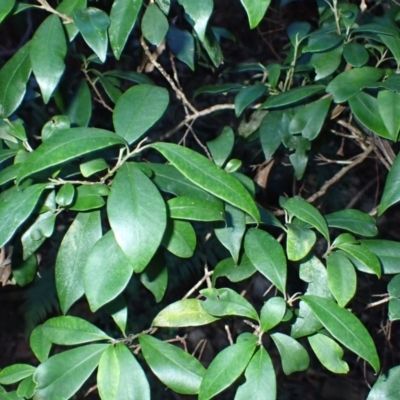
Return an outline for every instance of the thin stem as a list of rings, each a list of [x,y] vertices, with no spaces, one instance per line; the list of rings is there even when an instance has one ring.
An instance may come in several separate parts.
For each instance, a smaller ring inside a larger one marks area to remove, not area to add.
[[[48,4],[47,0],[37,0],[40,5],[41,6],[35,6],[33,7],[39,8],[45,10],[50,13],[54,14],[61,18],[63,20],[64,24],[70,24],[74,23],[74,20],[72,18],[65,14],[61,13],[55,9],[49,4]]]

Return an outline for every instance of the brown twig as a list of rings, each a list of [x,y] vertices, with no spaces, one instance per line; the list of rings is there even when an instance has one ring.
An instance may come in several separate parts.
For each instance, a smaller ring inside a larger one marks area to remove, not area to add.
[[[230,345],[233,345],[234,342],[233,341],[232,335],[231,334],[230,329],[228,325],[225,325],[224,327],[227,334],[228,342],[229,340]]]
[[[82,68],[82,70],[84,74],[87,81],[93,89],[96,95],[95,100],[96,101],[103,105],[103,107],[112,112],[114,111],[112,107],[108,105],[102,97],[94,82],[91,79],[85,68]]]

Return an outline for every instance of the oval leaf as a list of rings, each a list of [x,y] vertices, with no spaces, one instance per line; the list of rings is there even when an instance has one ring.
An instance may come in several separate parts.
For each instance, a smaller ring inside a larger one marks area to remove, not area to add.
[[[168,201],[169,216],[172,218],[179,219],[203,221],[216,221],[224,219],[224,211],[222,202],[209,202],[201,199],[183,196],[179,196]]]
[[[378,211],[378,215],[380,216],[391,206],[399,201],[400,201],[400,152],[396,157],[390,170],[386,180],[384,189]]]
[[[27,364],[23,364],[15,364],[8,366],[4,368],[0,371],[0,384],[5,385],[9,385],[18,382],[27,377],[32,375],[35,372],[36,368]]]
[[[169,220],[167,228],[162,239],[162,243],[168,251],[180,258],[189,258],[193,256],[196,246],[197,239],[196,238],[196,234],[192,226],[189,222],[176,220]]]
[[[266,332],[273,328],[281,322],[286,312],[286,304],[285,300],[281,297],[272,297],[265,303],[261,310],[260,314],[261,324],[261,328],[262,332]]]
[[[168,20],[157,5],[151,2],[147,7],[142,19],[141,26],[142,32],[144,37],[151,43],[156,46],[159,46],[164,39],[167,33],[169,27]]]

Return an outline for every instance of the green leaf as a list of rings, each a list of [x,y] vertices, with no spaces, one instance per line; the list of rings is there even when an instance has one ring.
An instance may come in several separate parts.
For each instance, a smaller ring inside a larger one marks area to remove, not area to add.
[[[208,29],[204,38],[202,44],[214,66],[217,68],[223,63],[224,58],[221,47],[217,38],[214,33],[213,29]],[[192,1],[190,0],[184,0],[187,1]],[[211,0],[206,0],[209,1]]]
[[[259,127],[259,133],[261,145],[263,150],[266,161],[270,160],[281,143],[281,130],[286,128],[284,121],[289,122],[286,117],[285,113],[282,111],[269,111],[264,117]]]
[[[206,310],[206,312],[214,316],[221,317],[232,315],[242,316],[256,320],[258,320],[258,314],[252,305],[243,297],[233,290],[228,288],[214,289],[216,288],[208,288],[200,291],[202,296],[206,297],[205,301],[201,303],[202,307]]]
[[[69,128],[70,128],[70,122],[68,117],[61,115],[59,116],[55,116],[43,126],[41,133],[41,137],[42,141],[46,141],[51,136]]]
[[[391,133],[388,131],[379,111],[379,105],[377,99],[370,95],[364,92],[361,92],[349,99],[349,105],[356,118],[368,129],[382,137],[393,140],[397,139],[397,132],[393,138]]]
[[[8,366],[4,368],[0,371],[0,384],[5,385],[9,385],[18,382],[27,377],[32,375],[35,372],[36,368],[30,365],[26,364],[18,363],[20,364],[15,364]]]
[[[149,77],[144,74],[134,71],[109,70],[109,71],[104,72],[103,76],[110,76],[130,81],[140,84],[147,84],[154,85],[154,83]]]
[[[316,242],[316,237],[315,232],[311,230],[300,226],[295,224],[286,224],[287,230],[287,237],[286,242],[287,256],[289,260],[294,261],[298,261],[305,257],[309,253]]]
[[[339,253],[332,252],[327,259],[327,264],[328,282],[330,290],[337,301],[340,307],[345,307],[348,302],[352,299],[355,294],[357,285],[357,276],[354,267],[350,261]]]
[[[233,258],[228,258],[221,261],[216,265],[212,278],[213,285],[215,285],[216,279],[219,277],[226,277],[232,282],[237,282],[242,281],[252,276],[257,271],[253,264],[249,260],[247,255],[244,253],[238,266],[235,262]]]
[[[62,185],[58,192],[56,196],[56,203],[63,207],[70,205],[73,202],[75,194],[75,189],[73,185],[69,183],[65,183],[67,184]]]
[[[201,42],[205,42],[205,37],[207,25],[209,19],[212,13],[213,9],[213,0],[203,0],[200,2],[194,2],[191,0],[178,0],[179,4],[181,4],[184,8],[186,13],[193,22],[194,29],[196,32]]]
[[[328,242],[330,241],[328,227],[325,220],[317,209],[313,206],[300,197],[296,196],[287,200],[283,205],[283,208],[301,220],[312,226],[318,230],[325,238]]]
[[[396,61],[398,68],[400,64],[400,49],[398,37],[389,35],[381,34],[383,35],[379,35],[379,39],[388,47]]]
[[[160,253],[156,253],[150,263],[143,272],[140,276],[140,280],[145,287],[154,295],[156,302],[160,302],[164,295],[167,288],[168,282],[168,269],[165,264],[166,264],[164,257]]]
[[[377,236],[378,232],[375,219],[371,216],[365,213],[358,210],[352,209],[345,209],[330,214],[324,215],[326,221],[329,227],[332,227],[346,230],[362,236],[369,237]]]
[[[254,228],[250,228],[245,236],[244,249],[250,260],[257,270],[268,279],[284,294],[286,293],[286,282],[287,272],[286,261],[283,249],[273,236],[261,230]]]
[[[199,326],[208,324],[218,320],[219,319],[208,314],[202,306],[202,301],[195,299],[185,299],[172,303],[159,312],[152,322],[152,326],[165,327],[176,327]]]
[[[19,252],[15,252],[12,262],[12,269],[13,277],[16,283],[21,287],[25,286],[33,281],[37,272],[38,266],[38,260],[36,255],[32,255],[28,258],[24,260],[21,260]]]
[[[287,309],[285,300],[281,297],[272,297],[265,302],[261,310],[260,315],[261,322],[260,326],[263,333],[269,331],[281,322],[285,314]]]
[[[343,55],[347,63],[354,67],[358,68],[361,67],[367,63],[369,59],[369,54],[364,45],[355,42],[345,43]]]
[[[87,127],[90,121],[92,113],[92,102],[90,90],[88,84],[86,80],[82,80],[78,88],[74,97],[67,110],[67,115],[71,123],[79,127]]]
[[[203,156],[196,152],[184,147],[168,143],[156,143],[151,146],[161,153],[184,175],[195,184],[217,197],[248,213],[256,222],[260,222],[260,218],[258,210],[252,198],[245,188],[232,176],[219,168]]]
[[[142,0],[118,0],[114,1],[110,12],[110,17],[109,36],[110,44],[116,59],[119,60],[128,38],[133,28],[142,5]]]
[[[253,355],[256,348],[256,341],[252,340],[238,340],[238,342],[226,348],[219,353],[218,353],[209,366],[201,382],[199,396],[199,400],[208,400],[210,399],[230,386],[242,373],[246,368]]]
[[[400,116],[396,111],[400,106],[400,94],[387,90],[383,90],[378,93],[377,101],[379,113],[387,130],[390,138],[396,142],[398,135],[400,128]]]
[[[33,37],[30,50],[30,56],[32,65],[32,69],[42,93],[43,101],[47,104],[50,99],[60,80],[65,68],[64,59],[67,53],[67,47],[65,34],[59,17],[55,15],[49,15],[36,31]]]
[[[68,399],[74,395],[89,377],[97,366],[102,354],[110,345],[108,344],[92,344],[84,346],[78,347],[55,355],[45,361],[37,368],[33,378],[37,385],[35,392],[35,399],[39,400],[52,399]]]
[[[305,38],[306,38],[311,29],[311,25],[307,22],[292,22],[287,28],[287,34],[293,46],[294,46],[298,45],[295,43],[299,43]]]
[[[11,12],[15,5],[15,0],[2,0],[2,2],[0,5],[0,24],[4,19],[10,12]]]
[[[343,36],[340,35],[336,32],[317,31],[311,34],[308,38],[307,44],[302,50],[303,53],[307,53],[312,52],[310,53],[323,52],[329,50],[338,46],[342,44],[343,40]]]
[[[82,275],[84,291],[89,303],[90,307],[93,312],[97,311],[100,307],[116,298],[125,288],[129,281],[133,273],[133,269],[129,261],[117,243],[114,236],[113,231],[109,231],[95,243],[87,257]]]
[[[2,68],[0,71],[0,117],[5,118],[12,114],[18,107],[23,100],[26,90],[26,84],[28,81],[32,70],[30,56],[30,50],[31,42],[28,42],[12,56]]]
[[[388,317],[389,321],[393,321],[398,320],[400,319],[400,299],[396,298],[391,298],[388,305]]]
[[[23,398],[31,398],[33,397],[36,386],[36,384],[33,380],[33,375],[26,378],[19,383],[17,390],[17,395]]]
[[[168,90],[154,85],[141,84],[130,88],[121,96],[116,105],[113,115],[113,121],[116,133],[123,138],[130,144],[134,143],[138,139],[162,117],[168,105],[169,101]]]
[[[292,89],[274,96],[270,96],[265,102],[261,104],[260,109],[270,109],[292,105],[303,100],[312,96],[325,90],[325,85],[308,85],[306,86]]]
[[[93,184],[91,185],[82,185],[77,188],[76,193],[75,199],[71,206],[68,207],[70,210],[82,212],[83,211],[88,211],[100,208],[105,204],[105,200],[101,197],[109,194],[109,190],[107,186],[103,184]]]
[[[290,375],[291,373],[301,371],[305,371],[309,366],[310,360],[307,352],[301,344],[295,339],[291,337],[281,333],[272,333],[271,337],[277,347],[281,357],[282,367],[283,370],[286,375]]]
[[[317,81],[327,77],[336,71],[341,63],[342,59],[343,46],[340,46],[330,51],[319,53],[313,53],[311,57],[311,64],[315,69],[316,74],[315,81]]]
[[[86,320],[77,317],[69,316],[61,316],[59,317],[55,317],[48,320],[42,325],[42,334],[44,334],[50,342],[61,345],[75,345],[94,341],[111,339],[109,336]]]
[[[164,39],[168,31],[169,26],[168,21],[164,14],[156,4],[150,3],[147,7],[142,19],[141,25],[141,29],[144,37],[152,44],[158,47]]]
[[[313,350],[321,364],[330,371],[337,374],[345,374],[349,372],[349,368],[348,363],[342,360],[344,354],[343,350],[334,340],[327,336],[323,334],[318,333],[308,337],[309,344]]]
[[[200,385],[205,372],[204,368],[198,360],[178,347],[168,343],[159,340],[149,335],[140,335],[139,340],[144,358],[156,376],[168,387],[177,393],[182,394],[194,395],[198,393]]]
[[[340,307],[331,300],[317,296],[308,295],[302,296],[302,300],[306,302],[323,325],[332,336],[349,349],[368,362],[372,366],[377,374],[380,368],[380,363],[373,340],[364,325],[348,310]]]
[[[82,163],[79,167],[81,172],[84,177],[89,177],[97,173],[108,169],[109,167],[105,160],[102,158],[98,158]]]
[[[44,362],[48,358],[52,345],[52,344],[47,338],[44,334],[42,329],[44,325],[37,325],[33,330],[30,335],[29,344],[31,349],[36,357],[40,362]]]
[[[265,93],[267,89],[265,85],[260,83],[255,84],[247,87],[243,89],[236,95],[234,105],[235,103],[235,114],[238,118],[247,107],[259,98]]]
[[[75,10],[73,19],[87,45],[93,50],[102,62],[106,61],[108,42],[107,28],[110,26],[110,19],[107,14],[103,11],[94,7],[90,7],[88,8]]]
[[[102,354],[99,364],[97,376],[97,382],[99,393],[102,399],[127,400],[150,400],[150,388],[146,376],[141,367],[132,353],[123,343],[119,343],[114,346],[109,346]]]
[[[116,240],[122,250],[128,258],[136,273],[142,272],[148,264],[160,245],[166,228],[166,206],[158,190],[147,176],[133,163],[126,163],[119,169],[111,187],[111,192],[108,199],[107,206],[108,218]]]
[[[73,19],[74,10],[79,9],[86,8],[87,0],[63,0],[56,9],[57,11],[66,15]],[[73,40],[79,32],[79,31],[75,23],[69,23],[64,25],[70,42],[74,41]]]
[[[392,297],[400,298],[400,274],[397,274],[392,278],[387,287],[389,295]]]
[[[90,71],[99,78],[98,79],[107,95],[112,102],[116,103],[120,97],[121,97],[122,93],[119,87],[119,83],[118,79],[114,79],[111,77],[107,77],[98,71],[94,69]]]
[[[362,67],[360,68],[354,68],[343,72],[338,75],[330,82],[326,88],[326,93],[332,93],[335,103],[341,103],[347,101],[369,85],[376,82],[383,77],[385,72],[383,69],[371,67]]]
[[[211,141],[207,141],[207,146],[212,156],[213,160],[218,167],[223,167],[225,163],[230,155],[233,149],[235,138],[233,130],[229,126],[225,126],[221,134],[216,138]]]
[[[46,188],[47,184],[35,184],[24,189],[13,187],[5,191],[0,194],[0,248],[4,246],[11,239],[15,232],[24,221],[30,216],[43,192]]]
[[[241,0],[241,2],[246,11],[248,18],[250,28],[253,29],[260,23],[264,16],[272,0]]]
[[[107,313],[111,316],[115,323],[122,332],[124,336],[126,336],[125,332],[126,330],[128,315],[128,309],[127,304],[123,295],[119,295],[117,298],[106,304],[104,308]]]
[[[189,222],[176,220],[168,220],[167,228],[162,239],[162,245],[166,247],[167,250],[178,257],[183,258],[188,258],[192,257],[197,244],[196,234],[192,226]]]
[[[386,374],[382,374],[378,379],[372,388],[366,400],[397,400],[400,389],[400,366],[395,367],[390,369]]]
[[[275,400],[276,398],[277,385],[275,372],[271,358],[262,345],[253,356],[245,371],[246,382],[239,387],[235,396],[235,400],[261,399],[266,400]]]
[[[34,174],[52,167],[58,166],[62,164],[87,154],[115,145],[124,145],[124,140],[113,133],[105,130],[93,128],[71,128],[51,137],[42,144],[30,155],[28,160],[24,163],[19,172],[17,182],[19,183],[26,178]]]
[[[193,35],[187,31],[176,28],[174,25],[170,25],[166,38],[167,40],[168,47],[173,54],[181,61],[187,65],[193,72],[195,68],[194,55],[195,57],[195,43]],[[195,97],[197,90],[194,96]]]
[[[167,204],[168,204],[169,215],[171,218],[178,219],[201,221],[213,221],[224,220],[224,216],[223,203],[211,202],[191,197],[179,196],[169,200]]]
[[[378,211],[378,215],[380,216],[391,206],[399,201],[400,201],[400,155],[397,155],[386,179],[385,185]]]
[[[367,248],[373,253],[377,256],[381,264],[384,274],[396,274],[400,273],[400,243],[395,241],[383,240],[361,240],[360,243]]]
[[[93,246],[102,236],[100,211],[85,213],[79,213],[65,235],[57,255],[55,271],[56,286],[61,308],[64,314],[66,313],[72,304],[84,294],[83,277],[83,273],[87,258]]]

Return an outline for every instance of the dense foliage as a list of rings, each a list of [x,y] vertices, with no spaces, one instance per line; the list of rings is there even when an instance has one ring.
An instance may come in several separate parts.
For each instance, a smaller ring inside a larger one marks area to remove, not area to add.
[[[400,319],[400,242],[378,238],[377,219],[400,200],[400,158],[393,152],[400,132],[400,9],[396,1],[386,4],[329,0],[316,0],[317,17],[307,22],[296,20],[286,26],[285,59],[240,63],[231,58],[225,66],[221,43],[235,40],[235,32],[217,26],[213,0],[123,0],[105,1],[75,0],[0,1],[0,29],[9,36],[9,51],[1,55],[4,62],[0,70],[0,213],[1,283],[25,287],[19,294],[33,299],[26,309],[30,348],[37,360],[36,364],[17,363],[0,370],[0,399],[66,399],[94,392],[103,400],[149,399],[156,396],[156,378],[173,392],[206,400],[231,390],[227,398],[271,400],[279,397],[276,374],[280,366],[285,376],[309,369],[311,356],[333,374],[346,374],[359,363],[379,376],[367,399],[398,399],[400,366],[383,371],[375,335],[352,303],[370,281],[391,275],[386,293],[375,303],[368,288],[366,309],[388,305],[388,322]],[[331,199],[331,213],[322,213],[322,201],[328,190],[363,162],[368,167],[389,170],[379,202],[363,212],[343,203],[342,198]],[[238,0],[250,29],[256,29],[275,7],[296,7],[294,1]],[[195,342],[176,333],[191,333],[207,324],[212,336],[223,335],[228,344],[206,363],[201,359],[207,344],[204,336]],[[312,149],[326,149],[341,141],[341,148],[318,159],[337,168],[329,178],[314,177]],[[266,290],[259,302],[251,292],[259,282]],[[93,314],[76,312],[75,305],[84,302]],[[198,78],[203,73],[216,77],[212,83]],[[352,157],[343,157],[343,146],[351,147]],[[234,112],[236,121],[223,124],[224,118]],[[276,182],[269,195],[268,181]],[[373,156],[376,164],[366,163]]]

